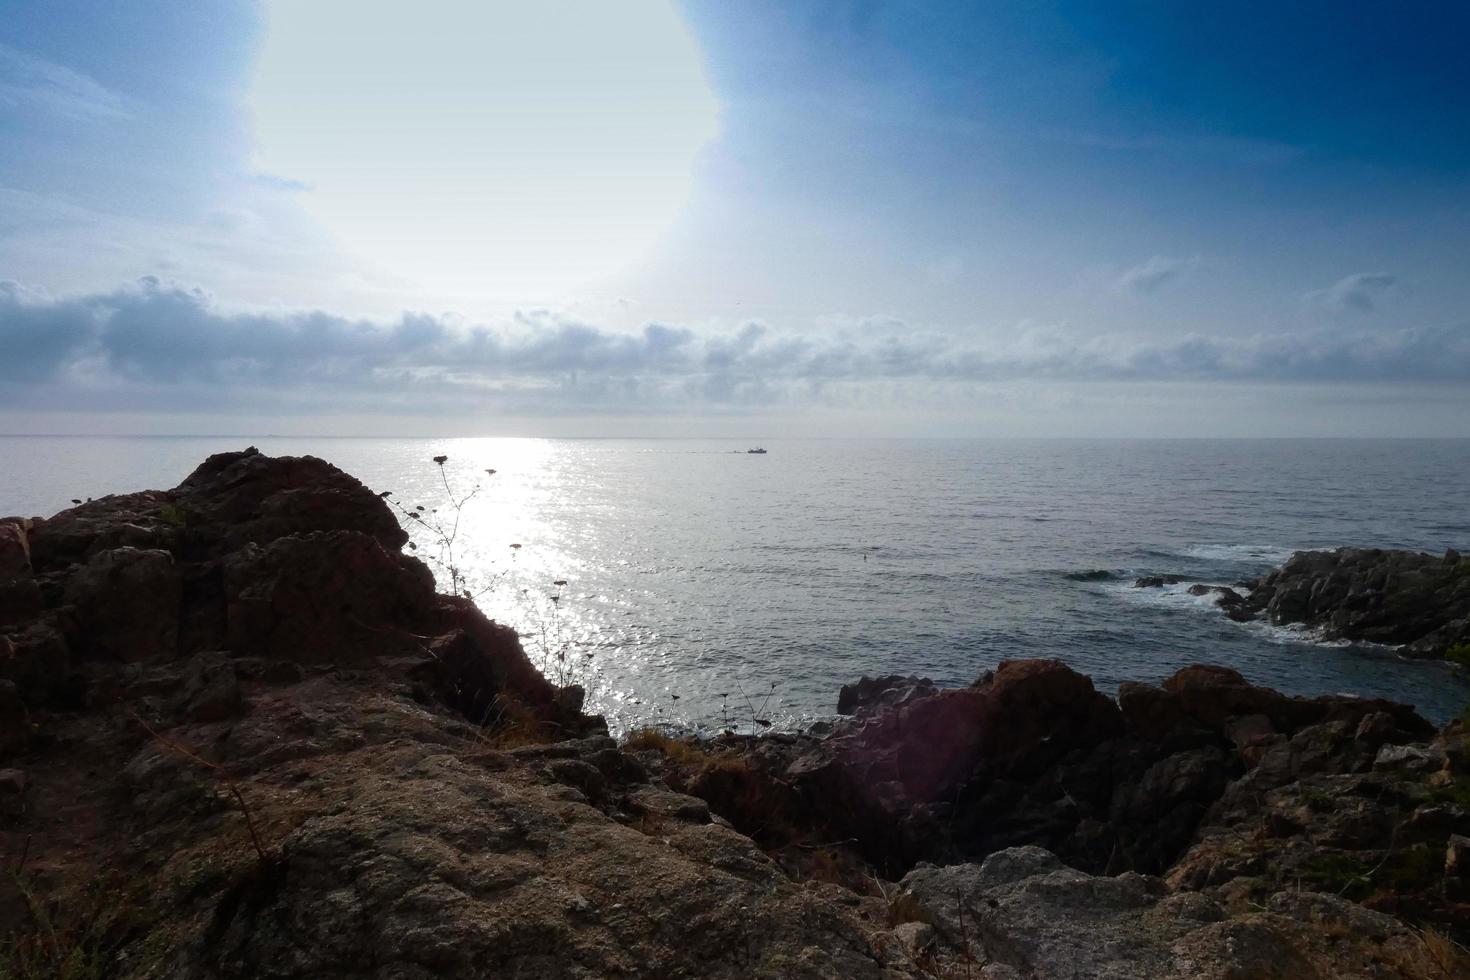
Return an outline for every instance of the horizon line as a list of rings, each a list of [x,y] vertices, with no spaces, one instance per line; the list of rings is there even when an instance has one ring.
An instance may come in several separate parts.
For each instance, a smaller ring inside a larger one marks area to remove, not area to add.
[[[391,440],[528,439],[558,440],[641,441],[779,442],[784,441],[1045,441],[1068,442],[1147,441],[1224,441],[1247,442],[1322,441],[1470,441],[1470,435],[1090,435],[1081,436],[1061,435],[804,435],[797,436],[605,435],[465,435],[435,434],[401,435],[312,433],[306,434],[256,433],[50,433],[0,432],[0,439],[312,439]]]

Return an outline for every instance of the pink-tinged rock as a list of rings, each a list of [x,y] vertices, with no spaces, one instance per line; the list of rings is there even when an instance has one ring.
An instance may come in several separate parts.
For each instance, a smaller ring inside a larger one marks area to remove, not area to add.
[[[1260,713],[1232,718],[1224,724],[1224,732],[1248,766],[1254,766],[1259,762],[1268,747],[1282,738],[1268,718]]]
[[[1465,878],[1470,879],[1470,837],[1456,833],[1449,836],[1447,844],[1445,862],[1445,876],[1455,878]]]
[[[18,797],[23,795],[28,785],[28,780],[24,770],[10,768],[8,769],[0,769],[0,797]]]
[[[17,576],[28,575],[32,572],[29,543],[24,525],[8,519],[4,522],[0,522],[0,581]]]

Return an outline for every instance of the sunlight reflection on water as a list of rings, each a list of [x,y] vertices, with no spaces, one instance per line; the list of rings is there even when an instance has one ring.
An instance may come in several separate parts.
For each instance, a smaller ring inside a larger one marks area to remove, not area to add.
[[[442,506],[443,489],[433,455],[447,454],[446,475],[462,494],[490,467],[497,471],[464,509],[456,550],[474,590],[494,585],[477,600],[488,614],[519,629],[527,652],[551,677],[586,684],[591,708],[604,711],[615,730],[638,724],[720,725],[726,718],[747,729],[756,715],[790,728],[831,713],[840,685],[866,673],[919,673],[944,684],[963,684],[1004,658],[1060,656],[1110,691],[1123,679],[1157,681],[1190,662],[1214,662],[1292,693],[1349,692],[1407,700],[1441,721],[1470,699],[1465,680],[1440,665],[1406,662],[1379,648],[1319,646],[1230,622],[1202,603],[1129,590],[1134,574],[1178,574],[1223,583],[1258,574],[1292,548],[1354,544],[1439,549],[1470,544],[1470,444],[1461,442],[1239,441],[1086,442],[767,440],[768,456],[746,456],[743,445],[720,440],[376,439],[254,439],[263,452],[323,457],[408,506]],[[73,497],[177,484],[207,453],[243,447],[245,439],[12,440],[0,449],[25,465],[0,473],[0,512],[52,513]],[[1107,569],[1110,582],[1068,577]]]

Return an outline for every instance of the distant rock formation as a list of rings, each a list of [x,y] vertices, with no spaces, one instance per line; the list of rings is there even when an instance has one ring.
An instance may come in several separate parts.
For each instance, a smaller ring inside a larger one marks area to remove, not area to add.
[[[1260,581],[1247,597],[1247,609],[1279,625],[1299,623],[1321,628],[1326,637],[1395,645],[1407,656],[1442,659],[1450,649],[1470,643],[1470,562],[1453,549],[1440,556],[1397,550],[1342,548],[1332,551],[1299,552]]]
[[[1368,642],[1396,646],[1404,656],[1441,660],[1460,647],[1470,666],[1470,561],[1451,548],[1441,556],[1401,550],[1342,548],[1332,551],[1297,551],[1287,562],[1261,579],[1229,586],[1196,583],[1189,588],[1192,595],[1218,594],[1217,603],[1229,617],[1242,622],[1261,618],[1275,625],[1303,625],[1320,630],[1324,639]],[[1157,588],[1187,580],[1173,575],[1140,577],[1135,583],[1136,588]]]

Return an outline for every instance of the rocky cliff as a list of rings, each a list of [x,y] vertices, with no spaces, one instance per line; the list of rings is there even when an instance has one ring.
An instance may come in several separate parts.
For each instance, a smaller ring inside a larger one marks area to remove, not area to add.
[[[851,696],[857,715],[826,736],[696,741],[647,731],[618,746],[573,689],[557,690],[530,667],[512,630],[487,620],[466,600],[440,595],[382,499],[320,459],[272,459],[250,450],[211,457],[177,489],[93,500],[47,519],[0,518],[0,834],[7,873],[0,882],[0,977],[248,978],[609,977],[1442,977],[1463,969],[1470,760],[1459,728],[1436,733],[1407,707],[1345,698],[1289,699],[1217,668],[1190,668],[1159,687],[1127,684],[1116,701],[1058,662],[1010,662],[965,690],[869,683]]]

